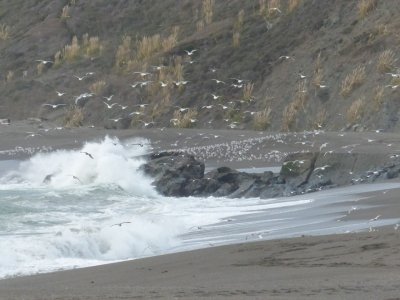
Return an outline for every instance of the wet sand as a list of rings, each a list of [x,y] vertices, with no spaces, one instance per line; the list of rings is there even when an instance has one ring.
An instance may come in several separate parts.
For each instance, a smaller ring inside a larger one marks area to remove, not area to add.
[[[0,299],[152,299],[156,298],[171,299],[383,299],[400,299],[400,231],[391,226],[386,228],[375,228],[371,222],[371,232],[355,233],[310,237],[306,236],[282,240],[264,241],[217,247],[160,256],[114,264],[10,279],[0,280]],[[234,131],[217,131],[156,129],[112,132],[95,129],[89,129],[49,131],[40,136],[27,138],[27,127],[17,127],[0,128],[0,147],[1,159],[15,159],[27,157],[29,153],[6,154],[7,149],[13,149],[17,146],[26,147],[78,148],[85,141],[102,138],[105,134],[116,135],[122,139],[140,136],[156,141],[155,147],[162,149],[192,147],[196,141],[202,146],[260,137],[269,133]],[[215,158],[211,158],[206,162],[210,165],[217,165],[224,161],[234,167],[265,167],[279,164],[279,159],[275,161],[265,158],[255,161],[250,155],[277,149],[282,153],[304,149],[318,149],[322,143],[328,142],[328,149],[340,149],[348,144],[359,144],[359,151],[393,153],[400,148],[395,135],[378,133],[348,134],[328,133],[307,136],[296,134],[280,136],[274,140],[265,139],[253,145],[241,161]],[[400,189],[368,193],[367,203],[372,204],[369,209],[352,211],[340,220],[358,219],[368,220],[378,215],[387,218],[400,218]],[[301,144],[308,139],[313,145]],[[201,138],[206,134],[211,136],[207,139]],[[220,136],[212,139],[211,134]]]

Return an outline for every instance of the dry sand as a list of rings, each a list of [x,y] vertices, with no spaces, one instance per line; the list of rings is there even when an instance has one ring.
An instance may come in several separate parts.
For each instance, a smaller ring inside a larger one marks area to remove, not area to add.
[[[400,299],[400,232],[391,227],[375,229],[371,232],[329,236],[307,237],[224,246],[155,257],[109,265],[10,279],[0,280],[0,299],[142,299],[164,298],[169,299],[323,299]],[[20,147],[48,145],[57,148],[75,148],[84,141],[103,137],[106,131],[91,129],[52,132],[34,139],[26,138],[27,129],[21,125],[20,129],[12,126],[0,131],[1,137],[0,151]],[[338,132],[313,137],[316,147],[328,140],[335,148],[343,144],[364,144],[363,151],[385,151],[391,154],[399,145],[395,135],[370,133],[359,135],[349,134],[338,142]],[[345,218],[368,218],[382,213],[387,217],[400,218],[400,189],[387,192],[369,193],[371,203],[378,204],[369,210],[352,212]],[[199,139],[200,131],[155,130],[110,132],[121,137],[144,136],[157,141],[158,148],[167,148],[176,142],[184,144],[188,137],[196,137],[205,145],[212,142],[208,139]],[[219,132],[205,132],[220,135],[218,141],[223,142],[260,136],[260,133],[239,131]],[[278,148],[285,153],[290,144],[265,142],[253,148],[253,153]],[[234,166],[252,166],[254,160],[246,159],[242,162],[226,160]],[[273,165],[272,161],[260,160],[264,167]],[[11,156],[2,152],[2,158],[18,158],[18,154]],[[214,158],[210,164],[218,164],[219,160]]]

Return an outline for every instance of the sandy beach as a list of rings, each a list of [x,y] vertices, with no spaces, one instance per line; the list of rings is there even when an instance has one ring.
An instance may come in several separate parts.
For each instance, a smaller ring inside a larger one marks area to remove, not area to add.
[[[156,299],[377,299],[399,299],[400,283],[399,261],[400,232],[392,226],[377,228],[371,223],[371,232],[354,233],[320,236],[301,236],[296,238],[244,243],[165,255],[119,263],[66,271],[0,280],[0,299]],[[167,130],[152,129],[139,131],[107,131],[96,129],[53,130],[42,132],[37,137],[27,138],[28,132],[32,130],[32,125],[1,127],[1,160],[27,158],[31,154],[23,151],[9,152],[16,147],[27,148],[32,147],[32,152],[69,148],[77,148],[86,141],[101,139],[107,134],[117,136],[122,139],[141,137],[151,140],[155,150],[189,148],[195,144],[205,151],[209,145],[252,139],[257,139],[249,151],[243,153],[243,160],[213,157],[206,161],[209,167],[222,164],[242,168],[279,166],[279,158],[290,151],[317,149],[324,143],[329,142],[329,149],[339,149],[346,144],[359,144],[363,151],[374,153],[382,152],[390,154],[396,151],[398,144],[393,134],[370,133],[356,134],[329,133],[316,135],[294,134],[258,140],[269,133],[233,131]],[[400,204],[399,199],[400,188],[386,191],[378,191],[361,195],[366,198],[363,203],[371,206],[367,209],[358,210],[348,214],[339,221],[358,220],[369,220],[380,214],[387,218],[399,218]],[[264,158],[252,159],[258,155],[276,149],[282,155],[274,159]],[[214,138],[201,139],[208,134],[218,135]],[[312,145],[303,144],[307,139]]]

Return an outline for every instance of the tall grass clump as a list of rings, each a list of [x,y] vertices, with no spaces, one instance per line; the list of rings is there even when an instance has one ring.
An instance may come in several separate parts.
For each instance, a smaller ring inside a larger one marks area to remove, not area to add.
[[[271,117],[272,109],[269,107],[261,111],[259,111],[254,114],[253,121],[253,128],[256,130],[265,130],[270,126],[271,122]]]
[[[246,101],[250,101],[254,98],[253,97],[254,84],[250,82],[244,84],[243,89],[243,99]]]
[[[118,46],[117,51],[115,57],[115,66],[120,69],[125,67],[131,59],[132,52],[131,48],[132,40],[130,36],[124,36],[123,35],[121,44]]]
[[[350,124],[354,124],[360,120],[363,114],[364,110],[364,98],[359,98],[352,103],[348,110],[346,114],[347,120]]]
[[[0,24],[0,40],[5,40],[9,39],[10,35],[10,27],[8,25],[4,24]]]
[[[389,49],[390,50],[386,50],[380,53],[379,58],[378,56],[377,68],[380,73],[390,72],[394,67],[394,62],[396,61],[394,52],[393,51]]]
[[[358,14],[360,19],[364,19],[365,18],[376,8],[377,4],[377,0],[359,0],[358,5]]]
[[[96,95],[100,95],[102,93],[106,86],[106,82],[103,80],[99,80],[101,81],[94,82],[94,83],[90,85],[89,89],[92,93]]]
[[[72,39],[72,40],[70,45],[66,45],[63,50],[62,57],[67,61],[71,61],[75,60],[79,57],[80,51],[80,46],[78,40],[78,39],[75,35]]]
[[[182,112],[179,110],[174,111],[173,117],[176,121],[173,123],[174,127],[181,128],[190,128],[195,126],[197,120],[196,119],[198,113],[196,109],[190,109],[186,112]]]
[[[296,122],[297,116],[298,110],[297,112],[296,104],[293,102],[292,102],[286,106],[283,111],[282,118],[282,127],[281,125],[282,130],[287,132],[293,130]]]
[[[291,13],[297,9],[300,5],[301,4],[301,0],[289,0],[288,5],[288,12]]]
[[[354,89],[362,84],[366,77],[366,73],[365,68],[364,66],[357,66],[351,73],[347,75],[343,81],[342,81],[340,94],[344,97],[347,97]]]
[[[62,10],[60,18],[63,20],[65,20],[70,17],[70,7],[69,5],[65,5]]]
[[[202,3],[202,7],[203,17],[205,25],[208,25],[212,23],[214,11],[214,7],[215,1],[213,0],[203,0]]]

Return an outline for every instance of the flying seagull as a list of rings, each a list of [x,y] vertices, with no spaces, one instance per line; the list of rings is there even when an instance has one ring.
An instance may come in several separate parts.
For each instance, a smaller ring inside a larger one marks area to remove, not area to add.
[[[55,109],[61,106],[66,106],[66,104],[50,104],[44,103],[46,104],[42,104],[42,106],[49,106],[53,108],[54,109]]]
[[[110,105],[106,102],[103,101],[103,103],[108,107],[106,108],[110,109],[114,106],[119,104],[117,103],[113,103]]]
[[[117,226],[121,227],[123,224],[127,224],[132,222],[124,221],[126,222],[117,223],[110,226],[110,227]]]
[[[114,95],[112,95],[108,97],[102,97],[107,100],[105,101],[109,101],[107,102],[111,101]]]
[[[45,65],[48,64],[52,64],[55,62],[47,60],[42,60],[38,59],[40,60],[36,60],[36,62],[39,62]]]
[[[86,155],[92,159],[94,159],[94,156],[93,158],[92,154],[89,153],[84,151],[79,152],[82,153]]]
[[[187,54],[189,56],[193,55],[195,51],[196,52],[198,50],[194,49],[190,51],[186,50],[184,50]]]
[[[66,94],[67,93],[63,92],[56,91],[57,95],[60,97]]]

